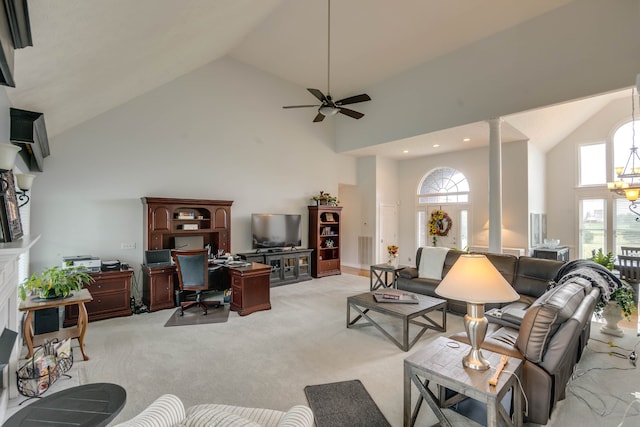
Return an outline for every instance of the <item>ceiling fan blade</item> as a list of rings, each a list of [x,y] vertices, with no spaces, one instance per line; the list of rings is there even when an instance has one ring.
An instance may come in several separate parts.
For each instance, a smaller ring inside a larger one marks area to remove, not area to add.
[[[327,101],[326,100],[326,97],[320,90],[311,88],[306,89],[318,99],[323,102]]]
[[[365,116],[363,115],[365,114],[356,111],[345,108],[339,107],[339,112],[355,119],[359,119]]]
[[[340,106],[341,105],[345,105],[362,102],[369,101],[371,100],[370,96],[366,94],[362,94],[354,96],[345,98],[336,102],[336,105]]]
[[[313,122],[319,122],[323,121],[325,117],[322,113],[318,113],[314,119]]]
[[[315,107],[319,107],[322,105],[294,105],[292,106],[283,106],[284,109],[297,108]]]

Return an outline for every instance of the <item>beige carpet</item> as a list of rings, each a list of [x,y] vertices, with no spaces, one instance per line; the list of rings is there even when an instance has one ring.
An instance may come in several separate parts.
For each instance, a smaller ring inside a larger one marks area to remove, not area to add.
[[[428,331],[409,352],[403,352],[374,328],[346,329],[346,296],[368,291],[369,278],[343,274],[270,289],[272,309],[242,317],[231,311],[226,323],[165,328],[164,324],[173,313],[173,309],[89,323],[85,349],[91,360],[76,362],[70,372],[74,379],[61,380],[52,387],[51,392],[70,386],[94,382],[113,382],[122,385],[128,394],[126,406],[114,422],[131,418],[161,394],[172,393],[180,397],[187,407],[204,401],[285,410],[296,404],[308,404],[303,390],[306,385],[360,379],[391,425],[403,426],[403,360],[440,334]],[[628,360],[594,352],[601,348],[591,342],[572,384],[572,389],[548,425],[552,426],[589,425],[615,426],[620,420],[633,391],[640,390],[640,378],[636,369],[622,371],[608,368],[633,368]],[[446,335],[464,330],[460,316],[448,315]],[[432,425],[437,419],[424,404],[417,425]],[[628,350],[637,344],[635,330],[623,337],[614,341]],[[632,416],[625,426],[640,422],[636,406],[629,411]],[[599,399],[605,399],[606,417],[597,416]],[[9,415],[13,412],[22,398],[10,401]],[[400,325],[392,321],[386,325],[398,334]],[[600,369],[589,370],[593,365]]]

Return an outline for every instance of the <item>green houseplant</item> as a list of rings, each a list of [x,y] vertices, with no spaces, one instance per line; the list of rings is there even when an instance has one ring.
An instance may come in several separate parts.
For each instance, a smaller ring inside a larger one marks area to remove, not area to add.
[[[633,296],[633,290],[626,282],[622,281],[624,286],[618,289],[611,294],[610,301],[619,305],[624,316],[628,321],[635,308],[635,302]],[[605,267],[610,270],[613,270],[615,258],[611,252],[604,254],[601,248],[597,250],[592,250],[592,261]],[[601,317],[606,305],[602,300],[599,300],[595,307],[595,312]]]
[[[47,269],[38,274],[33,274],[19,285],[19,292],[21,300],[26,300],[28,295],[36,295],[41,298],[56,298],[69,296],[72,292],[81,290],[84,284],[89,284],[95,280],[88,274],[87,270],[81,267],[76,267],[62,268],[58,266],[54,266]]]

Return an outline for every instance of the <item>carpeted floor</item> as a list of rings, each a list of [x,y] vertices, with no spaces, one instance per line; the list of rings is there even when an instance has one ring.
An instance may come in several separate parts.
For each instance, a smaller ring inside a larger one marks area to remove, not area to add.
[[[343,274],[270,289],[272,309],[242,317],[231,311],[227,322],[178,327],[163,327],[173,309],[89,323],[85,339],[88,362],[78,357],[70,371],[72,379],[58,381],[48,393],[74,385],[95,382],[111,382],[120,384],[128,391],[127,403],[113,423],[131,418],[163,393],[172,393],[180,397],[186,406],[209,402],[286,410],[295,404],[308,404],[304,391],[305,386],[359,379],[391,425],[403,426],[403,361],[409,355],[419,350],[435,337],[465,330],[460,316],[448,314],[446,333],[427,332],[409,352],[402,352],[374,328],[346,329],[346,296],[368,291],[369,278]],[[637,345],[636,329],[628,329],[624,338],[603,337],[621,347],[613,347],[594,341],[590,343],[571,383],[566,399],[561,402],[548,425],[552,427],[582,425],[617,426],[634,391],[640,391],[640,375],[627,359],[607,354],[612,349],[624,355]],[[416,425],[432,425],[437,419],[424,404]],[[638,407],[632,407],[626,427],[640,422]],[[22,398],[10,400],[7,417],[17,410]],[[384,319],[390,331],[399,333],[401,325],[390,319]],[[594,337],[600,336],[595,326]]]

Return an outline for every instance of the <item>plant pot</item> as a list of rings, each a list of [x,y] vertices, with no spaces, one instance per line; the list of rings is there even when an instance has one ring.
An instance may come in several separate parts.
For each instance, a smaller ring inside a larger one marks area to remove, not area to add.
[[[601,327],[600,331],[603,333],[615,336],[622,337],[624,334],[623,330],[617,326],[618,322],[623,319],[622,310],[618,302],[611,301],[603,308],[602,315],[606,322],[606,324]]]

